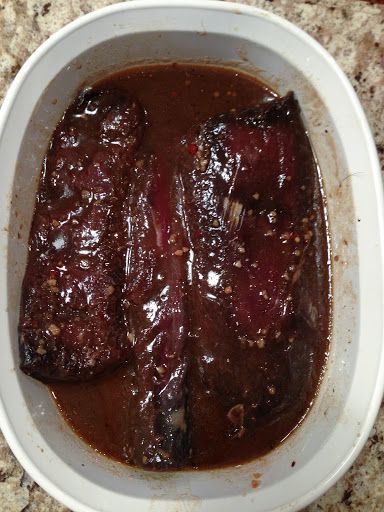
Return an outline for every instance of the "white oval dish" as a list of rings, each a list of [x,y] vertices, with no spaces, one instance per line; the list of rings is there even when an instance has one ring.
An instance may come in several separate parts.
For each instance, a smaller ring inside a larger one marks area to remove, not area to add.
[[[170,1],[159,0],[116,4],[85,16],[68,25],[46,41],[25,63],[9,89],[0,114],[1,204],[0,320],[2,327],[0,369],[0,426],[13,452],[32,478],[57,499],[76,512],[157,511],[175,512],[180,510],[228,512],[238,508],[244,512],[295,511],[305,506],[329,488],[349,467],[366,441],[380,404],[384,383],[383,322],[383,202],[381,177],[375,148],[364,113],[350,84],[328,53],[309,36],[288,22],[264,11],[240,5],[208,0]],[[255,71],[284,93],[291,89],[296,92],[322,172],[328,205],[333,256],[338,256],[333,264],[334,316],[329,362],[318,396],[308,417],[288,440],[266,457],[240,467],[209,471],[156,474],[133,469],[107,459],[91,450],[71,432],[60,416],[46,388],[18,371],[17,325],[21,283],[26,260],[28,235],[41,162],[54,126],[79,87],[106,73],[127,67],[132,63],[163,60],[217,62]],[[261,473],[258,488],[252,489],[253,473]]]

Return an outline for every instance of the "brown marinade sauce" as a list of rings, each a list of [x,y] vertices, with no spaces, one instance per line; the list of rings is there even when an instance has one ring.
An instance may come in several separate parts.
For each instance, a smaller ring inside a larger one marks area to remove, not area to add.
[[[54,131],[44,164],[30,239],[30,254],[24,283],[19,331],[21,366],[26,373],[46,382],[65,420],[82,439],[99,452],[120,461],[150,469],[203,468],[244,463],[275,448],[303,421],[315,397],[327,357],[330,322],[330,275],[325,210],[319,175],[293,93],[281,98],[254,77],[226,68],[202,65],[166,64],[133,68],[108,77],[79,93]]]

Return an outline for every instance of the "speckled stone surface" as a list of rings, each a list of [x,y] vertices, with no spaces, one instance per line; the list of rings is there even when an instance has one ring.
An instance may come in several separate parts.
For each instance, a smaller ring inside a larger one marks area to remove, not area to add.
[[[371,4],[358,0],[248,0],[244,3],[261,7],[287,18],[308,32],[329,50],[349,77],[363,104],[374,134],[382,165],[384,170],[384,5]],[[40,0],[0,0],[0,101],[13,78],[30,53],[51,34],[70,21],[85,13],[116,2],[112,0],[54,0],[47,2]],[[382,407],[365,448],[353,466],[344,477],[320,499],[307,508],[305,512],[325,511],[330,512],[384,512],[384,407]],[[68,510],[51,498],[31,480],[16,461],[0,432],[0,512],[64,512]]]

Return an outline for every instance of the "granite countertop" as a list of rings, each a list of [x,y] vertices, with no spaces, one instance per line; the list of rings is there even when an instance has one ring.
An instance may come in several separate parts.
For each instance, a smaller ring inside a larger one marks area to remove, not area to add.
[[[347,74],[360,98],[370,122],[384,171],[384,6],[381,1],[369,2],[356,0],[244,0],[249,4],[266,9],[287,18],[305,30],[327,48]],[[70,21],[85,13],[116,2],[112,0],[53,0],[49,3],[42,0],[0,0],[0,100],[20,67],[34,49],[51,34]],[[336,512],[350,511],[379,512],[384,511],[384,406],[382,406],[368,442],[355,463],[345,476],[323,496],[304,511],[315,512],[321,511]],[[0,432],[0,511],[5,512],[63,512],[68,510],[46,494],[38,485],[34,483],[14,458]]]

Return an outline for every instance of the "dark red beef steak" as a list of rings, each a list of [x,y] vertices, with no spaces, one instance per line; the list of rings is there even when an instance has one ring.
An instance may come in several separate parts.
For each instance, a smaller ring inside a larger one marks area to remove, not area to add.
[[[124,93],[117,90],[88,91],[64,115],[65,124],[60,124],[53,136],[45,162],[30,238],[29,259],[24,281],[19,329],[21,366],[24,372],[42,380],[85,380],[126,360],[129,351],[121,308],[121,288],[126,245],[121,205],[126,195],[129,170],[142,134],[144,120],[140,105]]]
[[[136,414],[141,417],[141,426],[133,435],[134,443],[132,457],[134,463],[140,466],[161,468],[185,465],[188,454],[185,413],[185,381],[187,364],[185,354],[185,342],[188,328],[185,304],[185,265],[187,254],[180,211],[182,207],[178,178],[171,176],[165,164],[157,158],[151,157],[143,160],[131,182],[131,194],[128,200],[126,216],[129,228],[128,240],[129,244],[124,295],[127,317],[133,349],[137,388],[135,399]]]
[[[191,236],[194,255],[190,303],[193,362],[196,377],[194,393],[202,398],[188,402],[192,435],[207,445],[213,443],[218,427],[240,437],[246,434],[248,425],[262,421],[285,408],[294,407],[298,395],[310,389],[314,347],[309,342],[314,338],[306,335],[311,327],[297,305],[301,284],[301,269],[313,239],[314,160],[301,120],[298,104],[291,94],[252,110],[215,117],[204,124],[194,144],[197,148],[193,171],[184,173],[187,221]],[[306,366],[299,384],[290,377],[290,369],[296,365]],[[199,420],[210,415],[217,419],[205,425]]]

